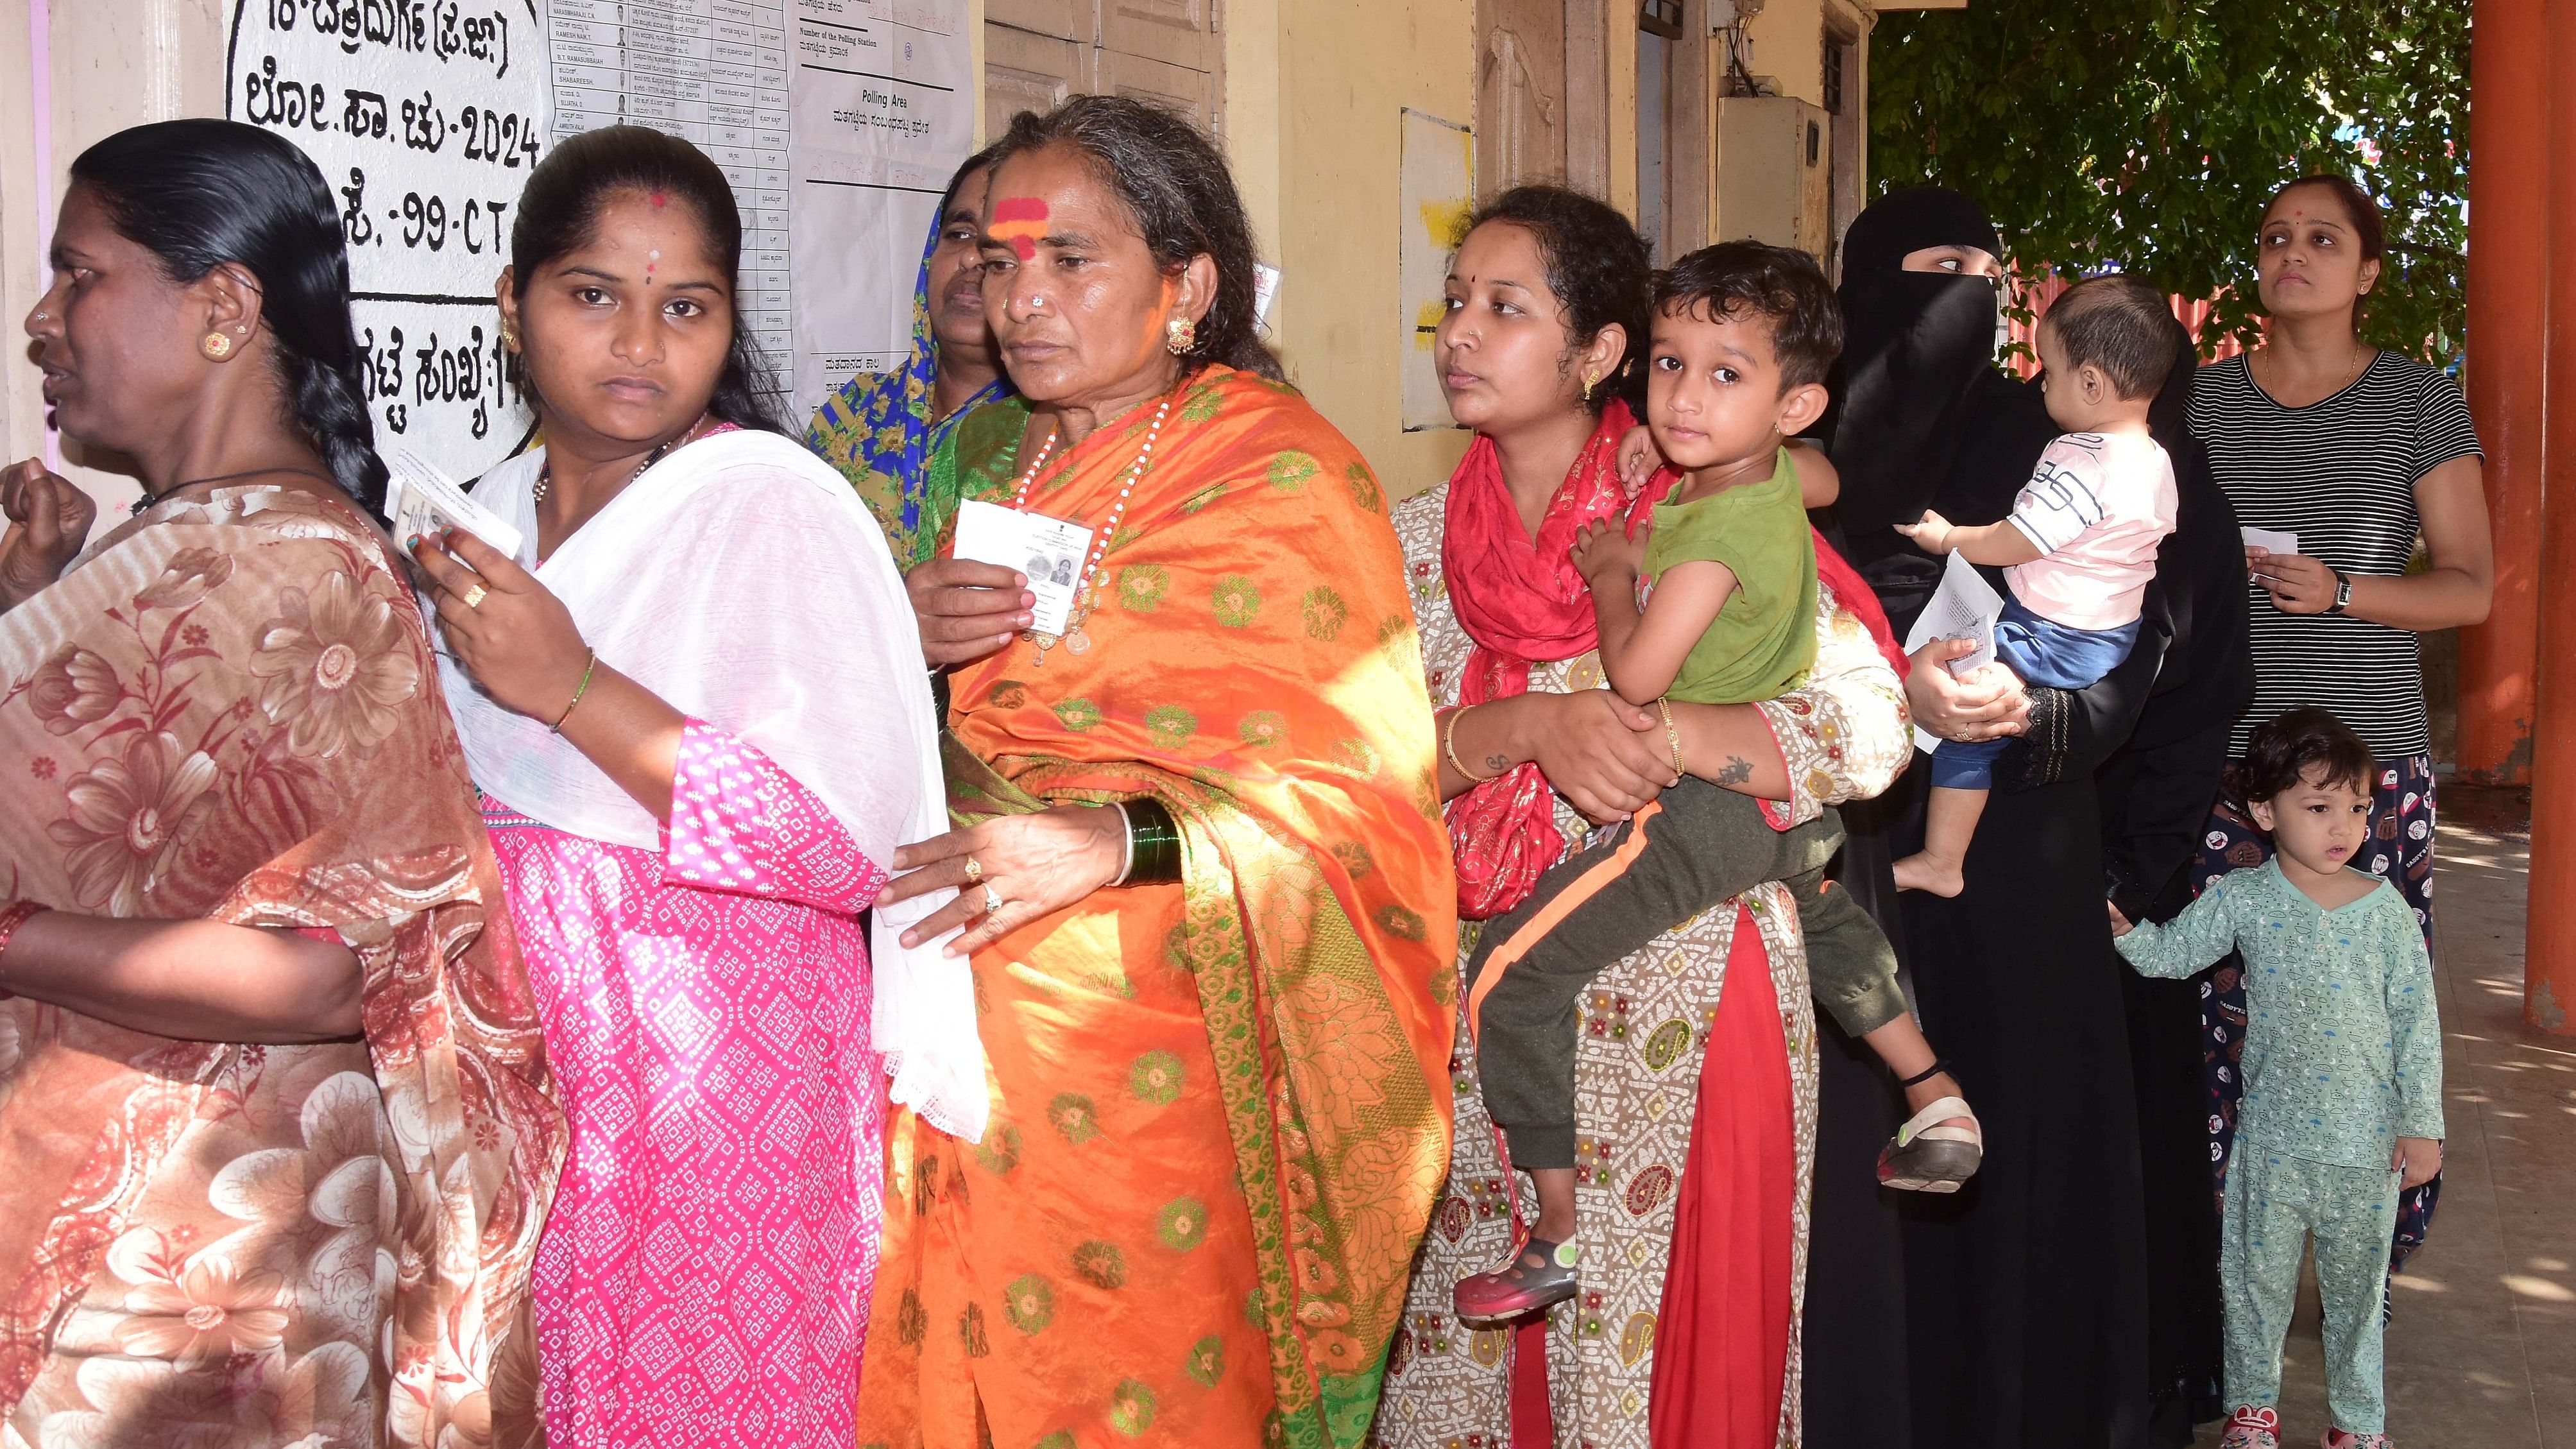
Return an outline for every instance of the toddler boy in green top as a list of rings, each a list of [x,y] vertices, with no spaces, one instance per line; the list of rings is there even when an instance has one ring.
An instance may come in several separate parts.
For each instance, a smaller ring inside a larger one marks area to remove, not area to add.
[[[2295,1302],[2304,1237],[2314,1234],[2333,1428],[2328,1449],[2384,1446],[2381,1312],[2397,1196],[2440,1170],[2442,1128],[2440,1034],[2428,953],[2413,911],[2389,881],[2348,868],[2367,831],[2373,764],[2368,746],[2324,709],[2303,706],[2270,721],[2252,735],[2241,778],[2254,821],[2274,836],[2274,860],[2225,875],[2169,924],[2130,927],[2113,912],[2120,953],[2144,976],[2188,978],[2234,950],[2243,954],[2249,1019],[2242,1068],[2245,1093],[2222,1206],[2221,1251],[2226,1393],[2235,1407],[2222,1440],[2223,1449],[2275,1449],[2282,1344]]]
[[[1844,890],[1826,888],[1823,872],[1843,837],[1832,810],[1800,826],[1777,827],[1753,799],[1689,773],[1671,732],[1673,781],[1652,803],[1543,875],[1531,897],[1485,926],[1466,968],[1470,1020],[1484,1100],[1517,1168],[1531,1172],[1539,1209],[1530,1237],[1506,1267],[1462,1280],[1454,1295],[1461,1320],[1481,1326],[1526,1314],[1576,1293],[1574,1059],[1578,1002],[1591,978],[1668,930],[1764,881],[1783,881],[1797,904],[1816,997],[1903,1078],[1914,1118],[1880,1156],[1879,1180],[1890,1187],[1954,1192],[1982,1160],[1975,1118],[1907,1010],[1886,938]],[[1609,687],[1631,703],[1741,704],[1773,699],[1798,685],[1816,658],[1818,591],[1815,543],[1785,439],[1813,422],[1826,405],[1824,379],[1842,344],[1840,309],[1815,260],[1799,251],[1737,241],[1695,252],[1656,276],[1646,411],[1655,446],[1675,473],[1646,533],[1632,539],[1617,523],[1595,523],[1576,539],[1572,557],[1594,596],[1601,665]]]

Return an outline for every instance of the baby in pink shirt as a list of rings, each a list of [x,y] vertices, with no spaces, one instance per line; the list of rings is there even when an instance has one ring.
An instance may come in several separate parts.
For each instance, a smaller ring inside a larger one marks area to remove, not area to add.
[[[2081,690],[2125,661],[2137,637],[2145,589],[2154,576],[2159,544],[2176,526],[2177,490],[2170,458],[2149,433],[2147,412],[2174,365],[2179,327],[2164,298],[2138,279],[2114,275],[2082,281],[2061,296],[2037,330],[2044,396],[2052,420],[2069,431],[2049,444],[2007,519],[1962,528],[1931,512],[1899,530],[1935,557],[1957,550],[1975,564],[2003,567],[2010,592],[1994,634],[1997,658],[2028,685]],[[1894,865],[1897,887],[1955,897],[1963,887],[1963,862],[1992,784],[1993,765],[2008,740],[1943,743],[1934,753],[1924,849]]]

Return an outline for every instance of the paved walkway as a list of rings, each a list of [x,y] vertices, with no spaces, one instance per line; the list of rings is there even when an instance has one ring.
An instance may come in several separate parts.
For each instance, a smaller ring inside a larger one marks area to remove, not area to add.
[[[2447,1142],[2445,1187],[2430,1240],[2396,1282],[2396,1314],[2387,1341],[2389,1432],[2398,1449],[2576,1449],[2576,1038],[2544,1036],[2521,1025],[2528,807],[2513,793],[2444,787],[2437,867],[2437,977],[2446,1043]],[[2289,1343],[2283,1401],[2284,1445],[2313,1445],[2328,1425],[2313,1285],[2309,1286]],[[2215,1443],[2216,1426],[2205,1426],[2200,1441]]]

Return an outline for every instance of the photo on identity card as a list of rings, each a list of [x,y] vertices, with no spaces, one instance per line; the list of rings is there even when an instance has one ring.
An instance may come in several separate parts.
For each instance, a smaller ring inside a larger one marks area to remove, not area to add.
[[[991,564],[1023,572],[1035,601],[1033,628],[1039,634],[1060,636],[1066,632],[1075,599],[1076,586],[1094,531],[1082,525],[977,500],[966,500],[959,505],[952,554],[957,559]]]

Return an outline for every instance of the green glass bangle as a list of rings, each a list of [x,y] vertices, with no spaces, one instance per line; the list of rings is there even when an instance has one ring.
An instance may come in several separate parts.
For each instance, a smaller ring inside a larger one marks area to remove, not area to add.
[[[1182,858],[1179,829],[1168,809],[1159,800],[1145,797],[1123,802],[1128,825],[1130,862],[1121,884],[1176,882],[1182,880]]]

